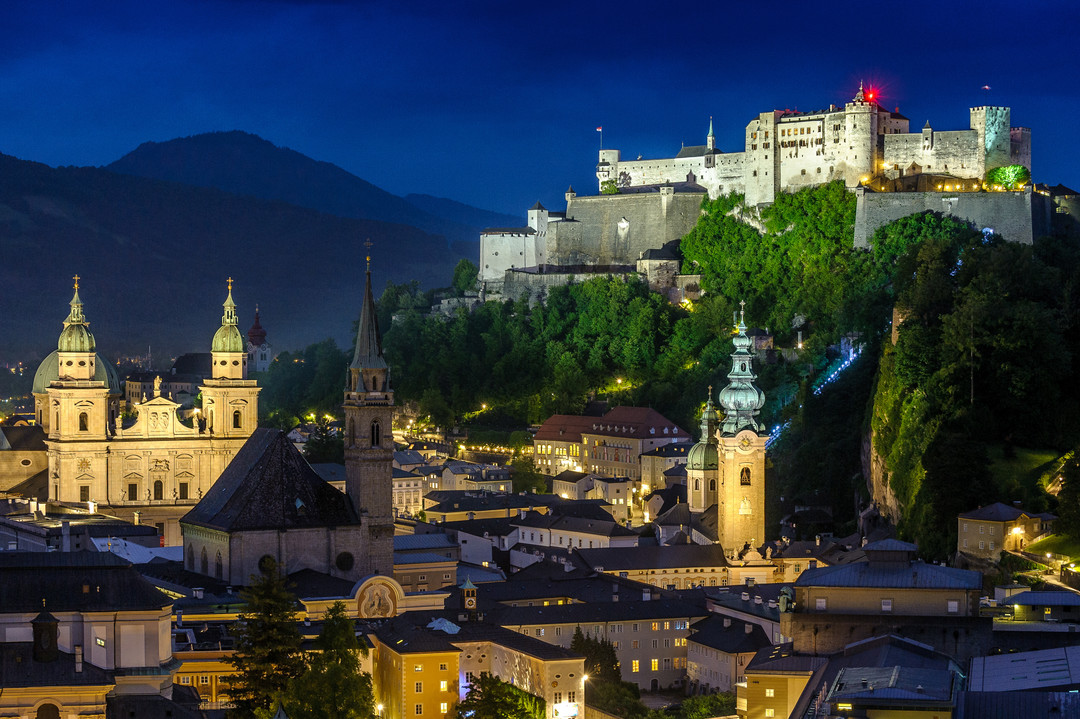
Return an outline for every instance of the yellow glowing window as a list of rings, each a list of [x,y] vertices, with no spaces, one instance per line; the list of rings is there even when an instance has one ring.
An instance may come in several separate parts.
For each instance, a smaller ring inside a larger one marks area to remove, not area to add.
[[[658,659],[654,658],[652,659],[651,660],[651,667],[650,667],[652,671],[657,671],[659,667],[659,663]]]
[[[440,691],[447,691],[448,686],[448,682],[444,680],[440,682]]]
[[[632,660],[632,672],[635,673],[639,672],[640,667],[639,660]]]

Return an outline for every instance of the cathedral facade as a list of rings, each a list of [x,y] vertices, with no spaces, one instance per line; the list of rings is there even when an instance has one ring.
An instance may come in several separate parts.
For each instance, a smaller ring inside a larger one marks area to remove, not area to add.
[[[190,421],[181,420],[177,413],[180,405],[161,395],[159,378],[152,396],[134,405],[134,421],[125,425],[119,413],[122,397],[115,370],[98,354],[76,285],[56,350],[38,367],[33,386],[36,418],[46,435],[48,465],[45,495],[52,502],[80,503],[136,523],[156,526],[166,546],[180,543],[178,520],[204,496],[258,424],[258,385],[247,378],[248,356],[239,329],[230,284],[221,325],[212,341],[213,370],[201,388],[203,409]]]

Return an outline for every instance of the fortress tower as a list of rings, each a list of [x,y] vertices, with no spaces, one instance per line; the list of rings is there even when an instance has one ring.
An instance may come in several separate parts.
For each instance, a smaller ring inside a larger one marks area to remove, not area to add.
[[[753,383],[756,378],[752,368],[751,340],[747,335],[742,311],[740,311],[735,331],[732,368],[728,375],[729,383],[719,394],[719,401],[724,413],[718,436],[720,471],[720,485],[718,503],[718,526],[719,542],[729,558],[738,556],[745,545],[756,546],[764,541],[765,475],[765,444],[769,434],[756,418],[765,401],[764,394]]]
[[[393,449],[392,424],[394,405],[394,394],[390,385],[390,371],[382,353],[380,336],[371,285],[370,258],[368,258],[365,292],[354,356],[350,366],[344,400],[346,427],[345,443],[346,491],[362,521],[367,524],[368,556],[373,573],[391,576],[393,571],[392,542],[394,530],[392,503],[392,471]]]
[[[844,119],[845,123],[846,158],[845,183],[848,187],[854,187],[864,180],[872,177],[880,167],[881,159],[881,148],[879,144],[879,108],[872,96],[868,97],[861,82],[859,89],[853,99],[845,105]]]

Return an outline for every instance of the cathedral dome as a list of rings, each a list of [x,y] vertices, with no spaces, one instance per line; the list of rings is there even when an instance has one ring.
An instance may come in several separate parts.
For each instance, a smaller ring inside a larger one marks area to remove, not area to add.
[[[222,325],[215,333],[212,343],[211,352],[246,352],[244,341],[238,329],[235,325]]]
[[[87,326],[81,323],[75,323],[65,326],[60,335],[58,342],[58,347],[59,351],[70,352],[93,352],[95,349],[95,341]]]
[[[763,392],[754,385],[748,383],[727,385],[720,393],[719,397],[720,403],[728,413],[732,412],[760,410],[764,406],[765,400]]]
[[[35,374],[31,391],[36,394],[45,394],[51,383],[60,379],[59,351],[53,351],[39,366]],[[108,388],[110,394],[120,394],[120,382],[114,367],[98,353],[95,357],[95,370],[94,381],[104,382]]]

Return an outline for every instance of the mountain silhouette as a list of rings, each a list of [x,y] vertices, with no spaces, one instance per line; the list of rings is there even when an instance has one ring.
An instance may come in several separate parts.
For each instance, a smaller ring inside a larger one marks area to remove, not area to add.
[[[258,304],[269,339],[277,349],[296,348],[329,336],[346,343],[362,302],[365,256],[370,253],[377,294],[387,281],[404,282],[415,279],[427,286],[446,286],[461,255],[449,250],[445,237],[387,221],[337,216],[289,203],[94,168],[64,167],[57,168],[0,154],[0,361],[32,361],[54,350],[71,295],[71,276],[81,275],[80,293],[101,353],[109,358],[153,348],[156,357],[208,350],[221,316],[226,277],[232,277],[244,333]],[[252,189],[268,181],[248,159]],[[393,199],[405,213],[408,203],[385,192],[391,217]]]

